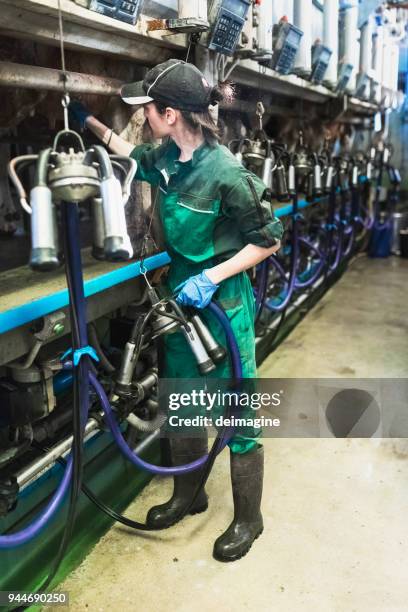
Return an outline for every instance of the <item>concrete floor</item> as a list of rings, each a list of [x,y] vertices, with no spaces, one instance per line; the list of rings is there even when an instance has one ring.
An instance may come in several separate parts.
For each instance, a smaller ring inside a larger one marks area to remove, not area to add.
[[[347,272],[327,293],[280,347],[263,362],[258,372],[261,377],[278,377],[311,378],[326,377],[367,378],[376,377],[382,378],[408,377],[408,320],[407,313],[408,279],[408,260],[395,257],[384,259],[369,259],[364,255],[356,259]]]
[[[404,441],[311,439],[265,439],[266,471],[263,504],[265,531],[246,557],[232,564],[221,564],[211,558],[212,544],[233,517],[226,451],[217,461],[208,485],[211,505],[206,513],[184,519],[181,524],[158,534],[135,533],[120,526],[113,527],[100,541],[85,561],[61,586],[70,593],[71,610],[142,610],[146,612],[212,612],[214,608],[235,612],[250,610],[288,612],[407,612],[408,588],[406,577],[408,549],[408,464],[408,447]],[[357,261],[341,280],[304,320],[279,349],[265,361],[259,371],[262,377],[353,376],[405,377],[408,369],[408,344],[406,302],[408,262],[395,259],[372,261],[364,258]],[[171,480],[156,478],[127,509],[128,517],[144,519],[148,507],[167,499],[171,492]]]

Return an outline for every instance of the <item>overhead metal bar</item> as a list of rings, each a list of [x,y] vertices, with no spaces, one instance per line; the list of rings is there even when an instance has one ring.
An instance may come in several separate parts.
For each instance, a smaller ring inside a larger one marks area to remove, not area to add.
[[[16,63],[4,61],[0,61],[0,86],[5,86],[28,89],[64,92],[64,84],[62,71],[54,69]],[[96,94],[109,96],[118,95],[122,82],[116,79],[74,72],[65,72],[67,78],[66,85],[67,90],[71,93],[80,94]]]

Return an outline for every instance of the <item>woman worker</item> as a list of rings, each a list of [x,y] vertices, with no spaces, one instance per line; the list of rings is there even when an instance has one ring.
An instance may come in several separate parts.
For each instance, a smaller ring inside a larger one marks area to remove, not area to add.
[[[171,291],[179,290],[177,300],[181,305],[205,308],[214,296],[227,314],[239,347],[245,378],[256,378],[254,319],[254,298],[249,278],[245,272],[278,250],[283,231],[280,221],[274,217],[264,183],[256,176],[245,169],[224,146],[219,145],[217,128],[209,113],[209,107],[224,99],[221,88],[209,86],[202,73],[193,65],[180,60],[172,59],[151,69],[142,81],[125,85],[121,91],[121,97],[127,104],[144,105],[144,113],[155,138],[167,139],[162,145],[143,144],[136,147],[118,136],[89,113],[79,102],[71,105],[71,113],[116,153],[134,158],[138,166],[136,179],[146,181],[159,188],[159,211],[166,247],[171,259],[167,283]],[[236,434],[229,442],[234,511],[233,522],[214,544],[214,558],[223,561],[233,561],[246,554],[264,528],[260,508],[263,480],[263,447],[256,441],[260,431]],[[174,477],[174,493],[168,502],[150,509],[147,516],[147,524],[162,529],[173,525],[191,500],[202,473],[197,471]],[[189,379],[200,378],[200,374],[182,333],[166,335],[163,378]],[[171,438],[170,443],[173,464],[178,465],[191,462],[207,453],[207,439],[199,438]],[[206,511],[208,504],[206,492],[202,489],[190,510],[191,514]],[[214,337],[218,339],[223,337],[221,328],[211,313],[203,313]],[[210,376],[220,378],[230,378],[230,365],[224,360]]]

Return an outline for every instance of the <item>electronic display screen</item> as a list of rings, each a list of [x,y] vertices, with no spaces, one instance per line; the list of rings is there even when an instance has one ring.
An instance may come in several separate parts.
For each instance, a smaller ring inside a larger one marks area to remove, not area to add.
[[[299,42],[301,37],[299,33],[293,30],[290,30],[287,35],[286,38],[286,42],[294,46],[297,46]]]
[[[322,50],[320,54],[320,61],[327,63],[329,62],[331,56],[330,52],[326,50]]]
[[[241,0],[223,0],[222,4],[222,8],[224,8],[237,15],[244,19],[246,15],[248,8],[248,3]]]

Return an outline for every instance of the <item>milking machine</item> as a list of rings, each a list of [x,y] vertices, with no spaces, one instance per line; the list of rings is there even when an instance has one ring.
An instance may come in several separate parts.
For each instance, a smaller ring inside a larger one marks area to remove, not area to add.
[[[238,348],[228,319],[217,303],[210,303],[208,309],[221,325],[226,337],[226,349],[215,340],[199,315],[194,311],[184,312],[172,297],[160,298],[156,290],[150,283],[142,263],[141,270],[147,285],[148,308],[144,307],[135,314],[133,328],[124,350],[118,373],[114,372],[107,385],[98,380],[98,355],[89,343],[80,244],[79,204],[91,201],[94,224],[93,256],[116,262],[132,258],[133,252],[126,225],[125,208],[137,163],[132,159],[110,154],[101,146],[94,145],[86,149],[80,136],[68,128],[66,119],[66,128],[57,134],[52,146],[35,155],[21,156],[10,161],[9,173],[24,209],[30,214],[31,228],[30,268],[43,273],[54,270],[64,262],[70,301],[71,338],[72,346],[56,359],[48,360],[47,367],[53,374],[63,371],[72,373],[73,397],[72,415],[73,441],[62,480],[50,500],[31,524],[16,532],[0,536],[0,549],[8,549],[23,545],[39,535],[61,506],[68,489],[70,493],[68,514],[59,549],[49,574],[38,590],[42,591],[49,586],[65,554],[74,525],[77,501],[82,487],[83,441],[87,431],[102,419],[109,428],[122,454],[137,467],[155,474],[182,474],[204,467],[203,476],[197,486],[197,495],[208,477],[217,454],[224,448],[232,434],[229,428],[221,428],[209,454],[189,464],[170,467],[153,465],[140,458],[129,446],[123,435],[120,422],[126,419],[140,430],[155,430],[166,422],[166,414],[158,413],[151,423],[135,416],[132,411],[142,400],[151,397],[158,384],[158,371],[154,367],[141,377],[136,375],[136,366],[142,351],[162,335],[180,331],[190,347],[201,374],[206,375],[229,355],[233,380],[238,381],[242,378],[242,367]],[[34,184],[28,197],[19,174],[28,166],[34,167]],[[134,528],[149,529],[146,525],[132,521],[115,513],[115,518]],[[111,516],[113,511],[87,491],[90,499]],[[90,403],[90,388],[101,408]],[[195,495],[188,508],[183,509],[182,515],[186,514],[194,501]],[[9,511],[16,505],[10,503]]]
[[[393,152],[393,148],[391,144],[387,142],[380,142],[377,152],[376,162],[377,168],[373,213],[374,218],[371,237],[369,247],[369,255],[372,257],[386,257],[391,254],[392,241],[393,235],[393,214],[395,211],[399,196],[399,186],[401,182],[401,178],[399,170],[391,163],[391,159]],[[388,175],[387,176],[390,187],[386,192],[385,200],[381,202],[381,196],[383,192],[384,175]]]
[[[334,156],[328,139],[320,153],[314,153],[305,144],[301,131],[294,152],[289,154],[284,147],[282,157],[277,156],[274,168],[276,172],[277,160],[283,162],[286,184],[292,200],[292,206],[276,210],[276,216],[291,216],[291,228],[285,243],[278,253],[269,258],[267,272],[260,267],[255,288],[256,295],[262,296],[258,305],[258,333],[263,334],[277,314],[286,312],[289,305],[301,295],[319,285],[319,279],[325,281],[340,268],[341,264],[362,246],[362,237],[371,229],[372,217],[367,207],[370,194],[370,186],[377,162],[373,150],[367,153],[357,152],[350,156]],[[308,235],[302,235],[302,226],[305,220],[300,210],[313,204],[308,214],[307,229]],[[275,330],[276,337],[285,316],[281,314],[281,319]],[[272,176],[272,194],[278,200],[276,191]],[[302,194],[305,199],[300,201]]]
[[[126,226],[124,206],[128,196],[128,186],[135,173],[135,164],[116,156],[114,164],[121,169],[122,181],[115,175],[113,161],[103,147],[96,145],[86,151],[80,135],[68,129],[68,121],[65,115],[65,129],[57,134],[52,147],[43,150],[37,155],[23,156],[13,159],[9,166],[9,175],[18,193],[23,208],[30,214],[31,230],[31,242],[30,265],[33,270],[44,272],[53,270],[61,264],[58,224],[61,228],[67,282],[69,293],[72,336],[72,348],[65,354],[70,356],[73,374],[73,441],[72,448],[62,480],[51,499],[32,523],[17,532],[0,536],[0,549],[7,549],[25,544],[38,535],[56,513],[69,489],[70,493],[68,515],[58,551],[49,574],[39,589],[47,588],[54,576],[65,553],[75,520],[75,510],[81,487],[82,475],[82,444],[88,420],[89,402],[89,377],[94,368],[91,360],[98,361],[95,350],[88,344],[86,318],[86,312],[79,238],[79,226],[78,205],[90,198],[100,198],[100,208],[98,213],[103,219],[103,251],[106,259],[115,261],[128,259],[133,253]],[[25,189],[19,177],[19,171],[28,165],[35,165],[34,184],[30,192],[29,203]],[[64,100],[66,107],[68,102],[65,95]]]
[[[290,238],[286,247],[290,255],[289,274],[287,279],[279,254],[270,258],[270,263],[278,274],[278,278],[283,285],[277,297],[265,299],[265,307],[271,312],[284,312],[289,304],[296,289],[304,286],[307,281],[296,278],[299,268],[299,260],[302,252],[306,251],[306,262],[312,253],[312,260],[317,255],[321,258],[318,248],[308,240],[300,236],[300,224],[303,216],[299,213],[298,206],[299,194],[305,194],[307,201],[313,201],[322,195],[323,191],[322,182],[323,171],[318,155],[313,153],[305,146],[302,131],[300,131],[297,145],[293,153],[287,155],[287,189],[292,201],[291,215],[292,219]],[[308,266],[312,265],[309,259]],[[285,254],[285,247],[282,253]],[[314,268],[314,261],[312,267]]]

